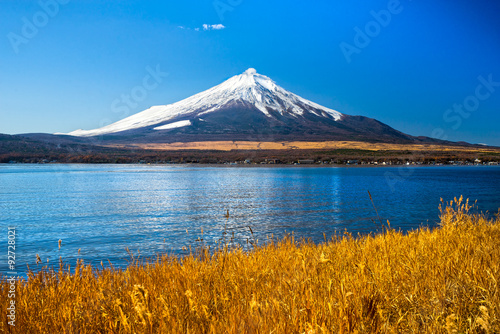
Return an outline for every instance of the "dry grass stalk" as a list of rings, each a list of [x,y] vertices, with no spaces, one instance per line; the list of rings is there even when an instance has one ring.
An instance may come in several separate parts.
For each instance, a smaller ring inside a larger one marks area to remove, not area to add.
[[[151,263],[142,264],[134,262],[125,270],[89,266],[79,261],[71,273],[62,265],[56,272],[46,269],[29,275],[28,279],[18,283],[16,297],[16,330],[20,333],[290,333],[500,333],[500,217],[490,221],[483,216],[472,214],[468,202],[459,199],[441,209],[441,226],[435,230],[422,229],[405,234],[389,229],[379,235],[353,238],[349,235],[336,236],[326,244],[298,243],[292,237],[256,247],[251,251],[225,248],[215,252],[204,252],[203,256],[190,256],[180,259],[164,256]],[[0,306],[6,311],[8,284],[4,277],[0,282]],[[0,323],[0,332],[9,332],[5,317]]]

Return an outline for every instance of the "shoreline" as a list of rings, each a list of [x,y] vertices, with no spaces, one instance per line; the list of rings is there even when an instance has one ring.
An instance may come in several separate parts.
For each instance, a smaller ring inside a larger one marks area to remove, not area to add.
[[[8,166],[27,165],[31,166],[38,165],[43,166],[50,165],[84,165],[95,166],[99,165],[108,166],[169,166],[192,167],[199,167],[208,168],[212,167],[231,168],[392,168],[408,168],[431,167],[499,167],[500,164],[409,164],[385,164],[329,164],[250,164],[208,163],[95,163],[67,162],[31,163],[18,162],[14,163],[0,163],[0,166]]]

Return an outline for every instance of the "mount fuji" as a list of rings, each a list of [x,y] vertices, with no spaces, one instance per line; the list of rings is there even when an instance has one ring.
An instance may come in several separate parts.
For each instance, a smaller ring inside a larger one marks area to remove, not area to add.
[[[109,125],[94,130],[77,130],[63,135],[85,138],[98,136],[107,141],[142,143],[161,143],[226,140],[233,141],[318,141],[341,140],[398,143],[414,143],[433,139],[407,135],[373,119],[361,116],[350,116],[320,105],[303,98],[279,86],[268,77],[257,73],[256,69],[250,68],[243,73],[235,76],[212,88],[173,104],[155,106]]]

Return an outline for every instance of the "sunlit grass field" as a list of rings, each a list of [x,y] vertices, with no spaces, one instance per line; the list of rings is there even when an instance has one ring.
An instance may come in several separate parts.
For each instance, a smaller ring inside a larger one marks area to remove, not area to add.
[[[188,142],[139,144],[125,145],[111,144],[109,147],[123,148],[132,147],[140,149],[159,150],[217,150],[221,151],[242,150],[282,150],[299,149],[303,150],[326,149],[340,149],[363,150],[378,151],[382,150],[391,151],[405,151],[407,150],[419,152],[440,151],[444,152],[448,151],[471,152],[499,152],[500,150],[494,147],[471,147],[431,144],[402,144],[380,143],[374,143],[354,141],[334,141],[312,142],[297,141],[269,142],[247,141],[206,141],[204,142]]]
[[[81,263],[75,268],[61,268],[57,271],[44,270],[17,284],[15,329],[7,324],[7,283],[4,277],[1,282],[0,302],[2,311],[0,332],[35,333],[500,333],[500,217],[489,220],[482,215],[472,213],[468,204],[460,199],[443,205],[440,227],[432,230],[425,228],[404,234],[386,227],[382,234],[359,237],[343,234],[334,237],[328,242],[319,245],[303,241],[299,242],[290,237],[279,241],[264,243],[250,251],[221,247],[216,251],[205,249],[187,257],[179,258],[164,256],[151,263],[133,263],[125,270],[95,268]]]

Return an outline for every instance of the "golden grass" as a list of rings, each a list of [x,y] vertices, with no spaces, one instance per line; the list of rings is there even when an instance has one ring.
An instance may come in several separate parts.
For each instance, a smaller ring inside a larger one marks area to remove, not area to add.
[[[289,142],[285,141],[281,142],[236,141],[207,141],[203,142],[189,142],[163,143],[140,144],[124,145],[106,145],[110,147],[156,150],[169,150],[173,151],[180,150],[217,150],[221,151],[242,150],[279,150],[302,149],[306,150],[315,149],[353,149],[378,151],[382,150],[393,151],[409,150],[414,151],[450,151],[473,152],[499,152],[499,149],[489,147],[481,148],[424,144],[401,144],[379,143],[371,143],[352,141],[339,141],[307,142],[297,141]]]
[[[297,243],[291,238],[257,247],[252,251],[222,249],[212,254],[205,250],[196,256],[190,256],[180,259],[165,256],[152,263],[131,265],[126,270],[96,269],[79,262],[73,275],[61,269],[57,272],[43,271],[18,284],[16,333],[500,333],[500,217],[488,221],[484,216],[471,214],[467,203],[458,200],[442,210],[441,226],[433,230],[424,228],[405,234],[390,229],[380,235],[355,238],[347,234],[333,238],[330,242],[318,245],[305,242]],[[7,284],[4,278],[1,282],[1,308],[3,313],[0,332],[9,332],[6,322]]]

